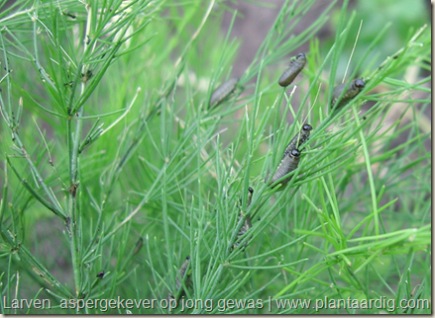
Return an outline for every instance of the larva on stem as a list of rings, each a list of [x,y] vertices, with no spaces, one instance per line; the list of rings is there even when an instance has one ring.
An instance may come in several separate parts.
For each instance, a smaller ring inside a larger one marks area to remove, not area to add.
[[[365,86],[365,81],[360,78],[353,80],[349,83],[344,83],[337,86],[334,89],[331,101],[331,109],[338,109],[346,104],[360,92]]]
[[[291,150],[300,148],[301,145],[307,141],[310,135],[310,131],[312,130],[312,126],[308,124],[304,124],[300,132],[295,135],[286,148],[285,153],[285,154],[290,152]]]
[[[184,280],[186,286],[191,284],[190,283],[190,277],[187,273],[190,263],[190,256],[187,256],[185,260],[181,266],[176,278],[175,291],[176,294],[169,294],[168,299],[177,299],[177,300],[185,294],[183,287],[183,282]]]
[[[278,82],[280,86],[285,87],[286,87],[291,84],[296,77],[302,70],[306,63],[306,57],[304,53],[300,53],[294,57],[290,60],[290,63],[288,68],[280,77]]]
[[[283,179],[282,178],[287,175],[298,167],[300,156],[300,151],[297,149],[292,149],[289,153],[285,154],[278,167],[270,182],[270,185],[273,186],[280,184],[284,186],[290,181],[292,175],[289,176]]]
[[[237,235],[237,241],[233,244],[233,248],[239,247],[240,243],[240,237],[246,233],[252,226],[250,217],[247,215],[244,222]],[[249,187],[248,190],[247,207],[249,207],[250,206],[254,190],[252,187]],[[239,214],[239,220],[244,217],[241,211]],[[244,245],[243,243],[243,248],[246,248],[247,244],[247,241]]]
[[[224,100],[234,91],[237,86],[238,80],[238,78],[231,78],[220,86],[212,93],[209,104],[209,107],[214,107],[221,103]]]

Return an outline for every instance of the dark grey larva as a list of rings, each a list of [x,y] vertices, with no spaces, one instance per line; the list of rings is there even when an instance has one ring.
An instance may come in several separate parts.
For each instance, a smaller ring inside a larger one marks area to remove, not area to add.
[[[191,284],[190,277],[187,273],[190,263],[190,256],[187,256],[185,260],[180,268],[176,278],[175,291],[175,295],[171,293],[169,294],[168,299],[178,299],[185,294],[184,289],[182,289],[183,285],[183,281],[185,281],[185,286],[187,286]]]
[[[306,57],[304,53],[300,53],[294,57],[290,60],[289,68],[281,75],[278,82],[280,86],[285,87],[286,87],[291,84],[296,77],[301,71],[305,65],[306,63]]]
[[[252,227],[251,220],[249,216],[246,216],[246,218],[243,225],[240,229],[237,236],[239,238],[247,232]],[[235,247],[239,246],[239,239],[234,245]],[[247,245],[247,241],[244,245],[245,248]],[[239,218],[241,217],[240,215]]]
[[[184,278],[186,275],[190,262],[190,256],[187,256],[181,267],[179,271],[179,274],[176,279],[176,288],[177,290],[181,288],[182,286],[182,282],[184,279]]]
[[[331,109],[334,108],[338,109],[346,104],[360,92],[365,86],[365,81],[359,77],[358,79],[352,80],[350,84],[348,83],[344,83],[337,86],[334,89],[331,102]],[[342,92],[346,89],[348,89],[344,92]]]
[[[237,85],[238,81],[238,78],[231,78],[216,89],[212,94],[210,99],[209,106],[212,107],[216,106],[229,96],[235,89]]]
[[[237,235],[237,241],[233,244],[233,248],[239,247],[240,245],[240,237],[246,233],[252,226],[251,220],[249,216],[250,215],[247,215],[244,222]],[[254,190],[252,187],[249,187],[248,190],[247,207],[249,207],[251,203]],[[243,216],[241,212],[239,214],[239,220],[243,218]],[[248,242],[245,242],[242,247],[245,248],[248,244]]]
[[[270,185],[274,186],[278,184],[286,185],[290,180],[292,176],[291,175],[283,179],[282,178],[287,175],[298,167],[300,157],[300,153],[298,149],[294,149],[289,152],[290,153],[285,154],[284,158],[281,161],[276,171],[271,180]],[[279,183],[275,184],[279,179],[282,179]]]
[[[307,141],[310,135],[310,131],[312,130],[312,126],[308,124],[304,124],[302,127],[301,131],[294,136],[286,148],[284,155],[285,155],[291,152],[291,150],[295,149],[299,149],[301,145]]]
[[[247,216],[245,221],[244,224],[240,230],[238,234],[238,236],[242,236],[244,234],[252,227],[251,221],[249,216]]]

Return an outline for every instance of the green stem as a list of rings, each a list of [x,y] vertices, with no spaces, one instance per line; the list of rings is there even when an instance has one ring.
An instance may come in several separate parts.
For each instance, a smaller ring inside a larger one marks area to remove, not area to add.
[[[68,129],[67,131],[69,140],[68,144],[70,151],[69,150],[70,160],[70,186],[68,207],[70,214],[70,220],[69,227],[71,238],[71,254],[72,258],[76,297],[80,297],[81,291],[81,254],[79,250],[81,230],[79,217],[80,213],[77,197],[77,192],[79,184],[79,155],[80,143],[83,126],[82,119],[84,110],[82,105],[75,114],[70,114],[67,125]],[[84,46],[84,56],[86,56],[88,49],[92,49],[89,45],[88,39],[91,31],[92,19],[92,8],[90,4],[86,4],[87,16]],[[80,96],[84,94],[86,90],[86,81],[81,81]],[[86,74],[88,67],[86,63],[82,63],[81,74]],[[73,133],[72,120],[75,119],[75,129]]]

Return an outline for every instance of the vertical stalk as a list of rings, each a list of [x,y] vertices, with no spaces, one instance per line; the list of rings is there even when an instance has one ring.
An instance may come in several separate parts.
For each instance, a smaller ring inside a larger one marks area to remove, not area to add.
[[[68,142],[70,162],[70,187],[68,204],[68,208],[70,215],[70,219],[67,223],[71,237],[71,253],[73,265],[74,278],[76,297],[80,297],[81,283],[81,254],[79,250],[81,235],[80,221],[79,218],[80,212],[77,197],[77,192],[79,185],[79,150],[82,131],[82,126],[83,106],[81,106],[75,114],[69,114],[68,123]],[[87,17],[84,44],[83,57],[87,56],[90,42],[89,40],[92,22],[92,8],[90,4],[86,4]],[[86,81],[82,81],[80,87],[80,96],[82,96],[86,89]],[[83,61],[82,66],[81,73],[85,75],[88,70],[88,65]],[[75,130],[73,131],[73,119],[75,119]]]

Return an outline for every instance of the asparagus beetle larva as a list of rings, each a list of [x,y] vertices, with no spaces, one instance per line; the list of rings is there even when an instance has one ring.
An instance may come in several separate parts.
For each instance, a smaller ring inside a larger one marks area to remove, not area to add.
[[[216,106],[224,100],[234,91],[236,87],[238,82],[238,78],[231,78],[220,86],[212,93],[209,104],[209,107],[214,107]]]
[[[343,106],[347,103],[359,93],[365,86],[365,81],[359,77],[358,79],[352,80],[350,84],[346,83],[341,84],[335,87],[333,93],[331,103],[331,110],[333,107],[337,109]],[[346,89],[348,89],[344,92],[342,92]]]
[[[171,293],[169,294],[168,299],[175,299],[177,300],[185,294],[183,287],[183,282],[184,282],[186,286],[191,284],[190,277],[187,273],[190,263],[190,256],[187,256],[180,268],[176,278],[175,290],[175,294]]]
[[[284,157],[281,161],[276,171],[271,180],[270,184],[274,186],[277,181],[281,180],[278,184],[286,185],[290,180],[292,176],[291,175],[282,180],[282,178],[287,175],[298,167],[300,156],[300,151],[297,149],[292,149],[287,155],[286,153]]]
[[[286,148],[286,149],[284,154],[286,154],[290,152],[290,151],[294,149],[298,149],[301,145],[307,141],[310,135],[310,131],[312,130],[312,126],[308,124],[304,124],[300,132],[294,136]]]
[[[285,87],[286,87],[291,84],[296,77],[301,71],[305,65],[306,63],[306,57],[304,53],[300,53],[294,57],[290,60],[290,63],[288,68],[281,76],[278,82],[280,86]]]
[[[251,220],[249,215],[246,215],[244,222],[237,235],[237,241],[233,244],[233,248],[239,247],[240,245],[240,237],[246,233],[252,226]],[[252,187],[249,187],[248,190],[247,207],[249,207],[251,203],[254,190]],[[242,248],[246,248],[249,242],[245,242],[242,247]],[[239,216],[239,220],[243,218],[243,215],[240,211]]]

